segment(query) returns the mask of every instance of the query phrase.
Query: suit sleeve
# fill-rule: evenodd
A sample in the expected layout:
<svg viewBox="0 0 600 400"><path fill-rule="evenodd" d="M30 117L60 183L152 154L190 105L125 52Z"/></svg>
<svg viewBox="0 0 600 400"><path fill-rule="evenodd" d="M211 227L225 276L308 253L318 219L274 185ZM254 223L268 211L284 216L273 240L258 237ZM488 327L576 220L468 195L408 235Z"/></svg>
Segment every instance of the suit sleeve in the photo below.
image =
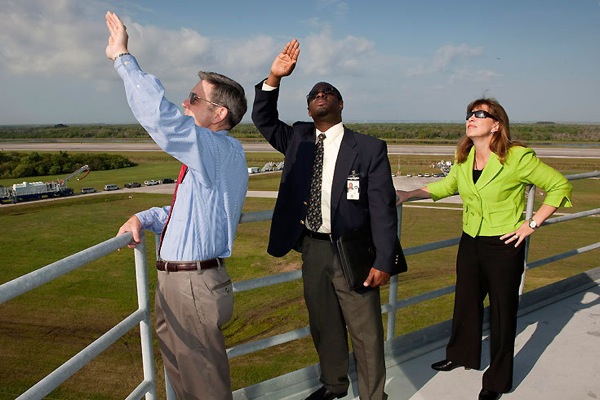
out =
<svg viewBox="0 0 600 400"><path fill-rule="evenodd" d="M560 173L540 160L531 149L526 149L519 160L519 166L518 173L520 174L522 181L533 184L545 191L546 195L543 203L555 207L572 207L571 199L572 191L572 184Z"/></svg>
<svg viewBox="0 0 600 400"><path fill-rule="evenodd" d="M455 162L452 166L447 176L438 181L430 183L426 185L430 193L432 200L435 201L454 195L458 189L458 183L457 179L458 169L461 167Z"/></svg>
<svg viewBox="0 0 600 400"><path fill-rule="evenodd" d="M285 154L289 141L293 134L293 128L279 119L277 105L279 92L279 88L271 91L266 91L262 90L263 80L255 86L255 98L252 113L252 118L253 122L263 137L278 151Z"/></svg>
<svg viewBox="0 0 600 400"><path fill-rule="evenodd" d="M391 173L391 169L387 155L387 146L385 142L379 141L379 146L373 158L368 177L368 188L369 210L373 240L376 250L376 258L374 264L375 268L382 271L393 273L394 257L394 251L398 233L398 225L395 201L395 193Z"/></svg>

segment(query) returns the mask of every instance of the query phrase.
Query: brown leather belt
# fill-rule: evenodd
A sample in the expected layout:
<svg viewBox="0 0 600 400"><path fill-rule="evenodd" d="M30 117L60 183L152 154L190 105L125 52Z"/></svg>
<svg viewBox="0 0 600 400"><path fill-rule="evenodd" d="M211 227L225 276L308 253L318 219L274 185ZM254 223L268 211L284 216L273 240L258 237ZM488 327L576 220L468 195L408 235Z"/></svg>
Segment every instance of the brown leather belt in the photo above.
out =
<svg viewBox="0 0 600 400"><path fill-rule="evenodd" d="M160 260L156 262L156 266L159 271L175 272L179 271L202 270L210 269L225 265L224 259L220 258L211 259L202 261L176 262L178 261L166 261Z"/></svg>

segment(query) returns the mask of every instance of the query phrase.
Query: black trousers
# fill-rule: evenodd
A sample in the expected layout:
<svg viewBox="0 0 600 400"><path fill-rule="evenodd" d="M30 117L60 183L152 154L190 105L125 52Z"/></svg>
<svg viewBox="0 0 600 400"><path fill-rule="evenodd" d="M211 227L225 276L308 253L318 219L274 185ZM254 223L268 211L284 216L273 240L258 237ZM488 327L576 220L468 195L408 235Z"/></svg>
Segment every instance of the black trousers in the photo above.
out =
<svg viewBox="0 0 600 400"><path fill-rule="evenodd" d="M479 369L481 361L482 331L484 303L485 296L489 294L490 310L490 365L483 376L482 388L501 393L509 392L512 388L514 355L514 346L516 334L520 282L524 267L524 243L515 249L514 244L504 244L498 236L473 238L463 232L459 246L456 268L457 277L452 332L446 351L447 359L469 368Z"/></svg>

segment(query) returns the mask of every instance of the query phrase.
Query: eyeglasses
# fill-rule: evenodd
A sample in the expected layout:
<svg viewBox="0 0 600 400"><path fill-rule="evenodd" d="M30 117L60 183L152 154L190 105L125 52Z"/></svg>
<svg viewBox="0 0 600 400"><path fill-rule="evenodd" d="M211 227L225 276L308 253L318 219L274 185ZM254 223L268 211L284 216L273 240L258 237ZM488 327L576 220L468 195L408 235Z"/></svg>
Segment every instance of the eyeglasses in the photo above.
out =
<svg viewBox="0 0 600 400"><path fill-rule="evenodd" d="M309 93L306 97L307 101L311 101L315 99L319 94L320 93L324 96L328 96L332 95L338 97L336 91L332 88L331 87L321 90L314 90Z"/></svg>
<svg viewBox="0 0 600 400"><path fill-rule="evenodd" d="M486 118L490 118L496 120L497 120L497 118L491 114L483 110L479 110L475 111L472 111L467 113L466 118L466 120L469 120L473 115L477 118L481 119Z"/></svg>
<svg viewBox="0 0 600 400"><path fill-rule="evenodd" d="M202 100L211 104L212 105L219 107L223 107L227 109L228 108L224 105L217 103L214 102L204 98L197 96L194 92L190 92L189 95L189 101L192 106L196 101L197 100Z"/></svg>

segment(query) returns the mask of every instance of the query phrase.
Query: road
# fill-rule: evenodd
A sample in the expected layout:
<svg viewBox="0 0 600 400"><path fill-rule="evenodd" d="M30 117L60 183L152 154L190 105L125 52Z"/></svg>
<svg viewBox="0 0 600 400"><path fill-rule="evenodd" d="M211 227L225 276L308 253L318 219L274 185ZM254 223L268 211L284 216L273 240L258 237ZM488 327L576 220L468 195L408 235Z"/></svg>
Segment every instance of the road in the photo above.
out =
<svg viewBox="0 0 600 400"><path fill-rule="evenodd" d="M124 143L115 142L99 143L91 143L55 142L53 143L0 143L0 151L62 151L85 152L125 152L162 151L154 142ZM450 159L454 155L455 146L427 145L390 145L387 152L392 155L434 155ZM548 147L534 148L540 157L564 158L600 158L600 147L585 148L573 147L568 148ZM405 177L394 177L394 186L398 189L409 190L423 186L437 178ZM171 194L174 189L174 183L164 185L148 186L132 189L122 189L118 192L138 192ZM245 152L274 152L273 148L267 143L243 144ZM277 192L257 191L248 191L248 197L266 197L271 198L276 197ZM445 200L447 202L461 202L457 195ZM100 191L91 195L98 195L117 192L108 192ZM423 202L430 202L430 200L423 200Z"/></svg>
<svg viewBox="0 0 600 400"><path fill-rule="evenodd" d="M91 143L81 142L77 143L69 142L37 143L14 143L0 143L0 151L62 151L85 152L130 152L153 151L162 151L154 142L121 143L117 142L97 143ZM600 146L592 147L534 147L539 157L568 158L600 158ZM428 145L388 145L388 153L394 155L435 155L452 157L456 146ZM267 143L242 144L246 152L274 152L275 150Z"/></svg>

